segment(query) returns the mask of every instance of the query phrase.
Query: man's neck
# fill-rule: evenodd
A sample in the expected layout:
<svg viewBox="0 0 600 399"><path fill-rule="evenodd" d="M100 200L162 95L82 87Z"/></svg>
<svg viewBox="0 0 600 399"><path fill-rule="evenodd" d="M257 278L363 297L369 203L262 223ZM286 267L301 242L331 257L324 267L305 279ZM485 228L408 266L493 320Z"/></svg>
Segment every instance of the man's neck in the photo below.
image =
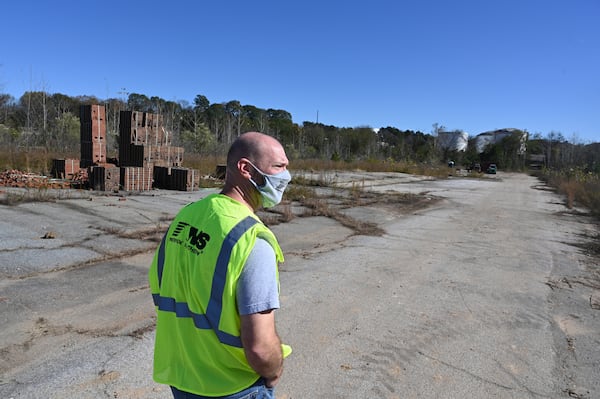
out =
<svg viewBox="0 0 600 399"><path fill-rule="evenodd" d="M226 186L222 189L221 194L229 197L241 203L250 209L254 213L258 209L252 206L251 200L251 196L243 190L238 186Z"/></svg>

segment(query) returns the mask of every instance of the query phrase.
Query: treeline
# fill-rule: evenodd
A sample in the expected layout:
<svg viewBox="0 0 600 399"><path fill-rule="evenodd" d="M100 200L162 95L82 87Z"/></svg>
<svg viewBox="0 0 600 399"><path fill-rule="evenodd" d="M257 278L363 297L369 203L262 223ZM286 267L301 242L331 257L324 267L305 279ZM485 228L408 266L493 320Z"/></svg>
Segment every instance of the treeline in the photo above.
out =
<svg viewBox="0 0 600 399"><path fill-rule="evenodd" d="M304 121L301 125L294 123L289 112L279 109L264 109L251 105L243 105L237 100L212 104L204 95L197 95L191 104L185 101L175 102L135 93L129 94L126 100L113 98L103 100L92 96L70 96L39 91L25 92L18 100L7 94L0 94L0 146L6 151L26 151L33 149L74 154L79 151L80 132L79 109L81 105L100 104L106 106L108 150L114 154L118 154L119 111L130 110L162 114L165 128L172 134L174 145L185 147L186 151L201 154L224 155L231 142L244 131L259 131L272 135L281 141L291 159L363 160L385 160L435 164L453 160L458 166L489 162L497 163L500 168L517 170L529 167L529 154L543 155L544 167L557 168L579 167L600 173L600 153L598 143L589 145L570 143L560 134L552 132L545 137L534 135L525 144L528 152L523 152L522 130L506 138L501 142L488 146L483 153L477 153L472 138L466 152L455 152L439 147L435 135L444 128L434 123L432 133L385 127L375 130L370 127L339 127Z"/></svg>
<svg viewBox="0 0 600 399"><path fill-rule="evenodd" d="M545 137L538 133L530 135L527 131L517 131L511 135L506 137L496 144L487 146L482 153L477 153L474 144L475 139L471 139L467 150L463 153L457 155L457 159L461 160L463 165L474 162L485 163L496 163L501 169L520 171L531 169L532 167L550 170L578 169L587 172L600 174L600 143L583 144L579 143L570 143L561 133L551 132Z"/></svg>

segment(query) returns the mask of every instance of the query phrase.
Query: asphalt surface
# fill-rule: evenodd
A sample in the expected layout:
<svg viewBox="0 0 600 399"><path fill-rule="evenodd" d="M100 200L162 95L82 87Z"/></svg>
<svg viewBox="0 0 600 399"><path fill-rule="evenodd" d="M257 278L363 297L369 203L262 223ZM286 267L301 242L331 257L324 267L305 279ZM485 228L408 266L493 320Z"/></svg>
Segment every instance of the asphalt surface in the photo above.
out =
<svg viewBox="0 0 600 399"><path fill-rule="evenodd" d="M273 227L287 258L280 272L282 309L276 312L279 335L295 350L286 362L285 373L276 391L278 399L307 398L600 398L600 262L580 247L598 234L597 227L582 209L568 210L561 199L532 177L520 174L502 174L476 179L454 177L443 180L428 180L403 174L329 172L325 177L338 188L322 190L346 217L345 222L324 216L300 217L302 206L291 207L298 217ZM151 380L154 313L146 277L153 249L179 208L216 190L203 190L191 193L158 191L141 195L105 196L84 192L61 193L61 200L0 206L0 398L169 398L169 390ZM343 204L344 187L377 195ZM392 193L413 193L415 205L394 202ZM361 223L376 225L380 230L360 228Z"/></svg>

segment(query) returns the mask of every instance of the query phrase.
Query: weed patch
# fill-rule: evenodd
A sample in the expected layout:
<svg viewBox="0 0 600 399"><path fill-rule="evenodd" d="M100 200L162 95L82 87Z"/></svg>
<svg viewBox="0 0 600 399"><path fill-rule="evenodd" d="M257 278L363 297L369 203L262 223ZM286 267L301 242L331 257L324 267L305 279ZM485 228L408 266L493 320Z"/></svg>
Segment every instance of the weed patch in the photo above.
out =
<svg viewBox="0 0 600 399"><path fill-rule="evenodd" d="M543 181L551 187L555 188L559 194L564 195L565 199L565 205L570 209L576 206L581 206L589 209L593 216L600 219L600 175L576 169L571 169L563 171L544 170L534 174L538 178Z"/></svg>
<svg viewBox="0 0 600 399"><path fill-rule="evenodd" d="M31 202L54 202L58 200L74 198L83 198L78 191L76 195L71 191L69 190L57 189L58 190L43 188L32 188L14 189L8 188L10 189L3 190L0 194L0 204L10 206Z"/></svg>
<svg viewBox="0 0 600 399"><path fill-rule="evenodd" d="M428 206L434 203L438 199L424 194L400 193L392 191L385 193L377 193L366 190L364 181L357 181L347 188L338 187L334 180L327 177L323 179L308 179L301 175L288 187L284 194L287 205L278 207L262 218L266 224L275 224L291 220L295 216L291 210L290 202L297 202L303 211L296 216L303 217L324 216L335 220L344 226L350 228L357 234L376 236L384 235L384 230L374 223L358 220L341 211L348 208L373 205L382 206L390 206L397 210L411 211ZM325 188L334 188L332 193L325 195L319 195L314 187Z"/></svg>
<svg viewBox="0 0 600 399"><path fill-rule="evenodd" d="M324 199L311 199L313 200L307 201L303 204L308 210L302 216L324 216L335 220L344 226L353 230L357 234L361 235L378 236L383 235L385 231L374 223L361 221L353 218L328 205L327 201Z"/></svg>
<svg viewBox="0 0 600 399"><path fill-rule="evenodd" d="M305 185L295 183L289 185L284 192L284 199L290 201L303 201L303 200L316 197L316 191L312 188Z"/></svg>

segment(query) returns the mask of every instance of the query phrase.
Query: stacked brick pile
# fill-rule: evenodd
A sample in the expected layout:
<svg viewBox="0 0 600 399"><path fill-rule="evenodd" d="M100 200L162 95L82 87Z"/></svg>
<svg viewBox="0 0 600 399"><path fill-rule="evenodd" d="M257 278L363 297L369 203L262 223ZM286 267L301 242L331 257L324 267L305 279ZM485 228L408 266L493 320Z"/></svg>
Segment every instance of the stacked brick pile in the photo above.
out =
<svg viewBox="0 0 600 399"><path fill-rule="evenodd" d="M74 185L81 186L87 185L94 190L115 191L122 189L126 191L149 191L152 187L184 191L190 191L199 187L199 171L182 167L184 148L172 146L172 138L163 126L163 115L133 111L121 111L119 129L119 166L107 162L106 139L106 116L105 107L100 105L85 105L80 107L80 117L81 159L53 159L52 173L55 178L64 179L71 179Z"/></svg>
<svg viewBox="0 0 600 399"><path fill-rule="evenodd" d="M106 131L107 131L105 106L99 105L84 105L80 107L80 137L81 151L80 168L86 170L87 174L77 174L77 170L73 172L73 177L87 177L90 188L101 191L119 191L119 169L113 164L107 162Z"/></svg>
<svg viewBox="0 0 600 399"><path fill-rule="evenodd" d="M119 156L121 168L121 178L123 185L123 189L129 191L136 190L150 190L153 185L153 179L152 175L155 160L148 153L151 151L152 147L157 148L170 144L163 139L162 122L161 116L143 112L131 111L120 111L119 139Z"/></svg>
<svg viewBox="0 0 600 399"><path fill-rule="evenodd" d="M119 156L121 168L122 185L125 190L143 190L147 187L152 187L184 191L190 191L198 187L199 178L196 170L182 168L184 148L172 146L172 139L168 131L164 129L162 115L133 111L120 111L119 140Z"/></svg>
<svg viewBox="0 0 600 399"><path fill-rule="evenodd" d="M87 174L87 169L93 166L106 167L114 167L114 165L107 165L106 152L106 116L105 107L100 105L81 105L80 110L80 159L54 159L52 162L52 177L60 179L72 179L76 177L79 179L94 175L91 173ZM79 173L81 170L86 170L86 173ZM95 182L96 187L99 182Z"/></svg>
<svg viewBox="0 0 600 399"><path fill-rule="evenodd" d="M119 158L122 166L142 167L147 166L151 167L156 166L180 166L180 164L170 164L171 160L165 153L176 147L171 147L171 139L163 127L163 116L144 112L130 111L120 111L119 142ZM179 162L183 162L180 158ZM177 147L177 149L184 150Z"/></svg>
<svg viewBox="0 0 600 399"><path fill-rule="evenodd" d="M95 165L101 165L106 163L106 116L105 107L100 105L84 105L80 107L80 134L81 154L80 167L85 168Z"/></svg>

